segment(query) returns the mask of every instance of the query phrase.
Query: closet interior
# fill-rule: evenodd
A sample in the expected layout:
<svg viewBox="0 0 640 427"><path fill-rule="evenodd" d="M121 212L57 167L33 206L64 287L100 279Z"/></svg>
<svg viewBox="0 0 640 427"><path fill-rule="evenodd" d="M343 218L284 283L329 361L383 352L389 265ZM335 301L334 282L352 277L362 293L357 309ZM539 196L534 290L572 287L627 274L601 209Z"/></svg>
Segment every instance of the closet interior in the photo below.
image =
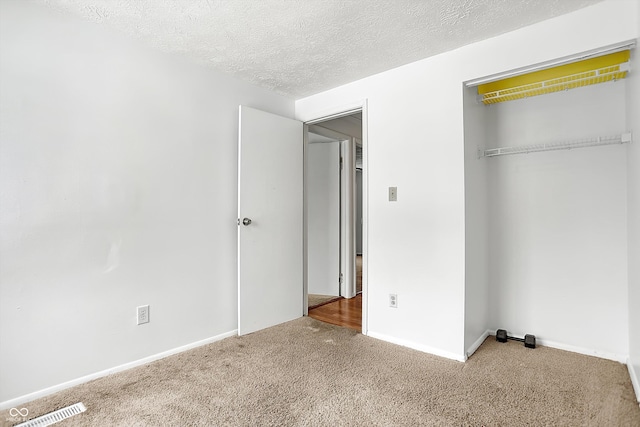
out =
<svg viewBox="0 0 640 427"><path fill-rule="evenodd" d="M628 65L636 44L629 43L606 51L581 55L575 59L536 70L482 82L468 82L464 88L466 249L465 349L470 349L484 332L502 328L514 335L534 334L542 343L579 351L583 350L615 359L628 353L627 233L627 146L634 141L627 114L628 94L625 77L631 72Z"/></svg>

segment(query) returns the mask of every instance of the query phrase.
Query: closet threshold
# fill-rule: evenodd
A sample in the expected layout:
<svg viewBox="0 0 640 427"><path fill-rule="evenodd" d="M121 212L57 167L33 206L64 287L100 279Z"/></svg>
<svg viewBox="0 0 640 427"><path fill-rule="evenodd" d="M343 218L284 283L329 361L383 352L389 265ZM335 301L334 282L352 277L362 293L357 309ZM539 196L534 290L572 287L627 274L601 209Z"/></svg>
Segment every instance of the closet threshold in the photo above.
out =
<svg viewBox="0 0 640 427"><path fill-rule="evenodd" d="M621 133L621 134L568 141L513 147L506 147L478 150L478 157L494 157L503 155L520 154L525 154L537 152L560 150L565 150L577 148L582 148L598 146L630 143L632 139L632 132Z"/></svg>

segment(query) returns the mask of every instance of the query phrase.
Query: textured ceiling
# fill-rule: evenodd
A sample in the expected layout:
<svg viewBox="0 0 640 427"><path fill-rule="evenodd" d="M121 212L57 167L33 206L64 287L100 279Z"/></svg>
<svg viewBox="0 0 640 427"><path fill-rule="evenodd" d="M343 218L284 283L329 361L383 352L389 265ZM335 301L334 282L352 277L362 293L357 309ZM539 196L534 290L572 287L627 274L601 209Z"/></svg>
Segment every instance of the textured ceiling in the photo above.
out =
<svg viewBox="0 0 640 427"><path fill-rule="evenodd" d="M38 0L54 7L130 34L159 49L184 55L200 63L293 98L303 97L386 70L582 8L603 0Z"/></svg>

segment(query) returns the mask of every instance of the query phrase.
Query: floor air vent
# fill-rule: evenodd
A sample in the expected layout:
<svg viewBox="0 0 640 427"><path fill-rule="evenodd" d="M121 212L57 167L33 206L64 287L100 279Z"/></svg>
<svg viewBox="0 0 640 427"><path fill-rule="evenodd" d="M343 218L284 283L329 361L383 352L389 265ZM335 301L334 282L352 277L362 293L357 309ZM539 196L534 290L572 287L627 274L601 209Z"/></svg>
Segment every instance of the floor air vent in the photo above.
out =
<svg viewBox="0 0 640 427"><path fill-rule="evenodd" d="M48 426L86 411L86 407L80 402L75 404L55 411L17 425L16 427L43 427Z"/></svg>

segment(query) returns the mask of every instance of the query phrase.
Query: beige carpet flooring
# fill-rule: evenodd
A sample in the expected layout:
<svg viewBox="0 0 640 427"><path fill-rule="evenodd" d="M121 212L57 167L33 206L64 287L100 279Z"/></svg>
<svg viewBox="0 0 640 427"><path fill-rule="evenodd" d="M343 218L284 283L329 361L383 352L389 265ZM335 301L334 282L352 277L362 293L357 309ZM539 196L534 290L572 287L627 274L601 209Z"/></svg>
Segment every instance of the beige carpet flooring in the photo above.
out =
<svg viewBox="0 0 640 427"><path fill-rule="evenodd" d="M452 361L369 338L350 330L329 325L310 318L303 318L243 337L233 337L143 366L96 380L23 405L32 417L81 401L87 406L86 412L64 421L58 425L121 426L171 425L242 426L510 426L540 425L561 426L640 426L640 409L634 395L626 367L619 363L544 347L531 350L516 342L499 344L491 336L466 363ZM1 411L0 420L7 420L8 411Z"/></svg>

